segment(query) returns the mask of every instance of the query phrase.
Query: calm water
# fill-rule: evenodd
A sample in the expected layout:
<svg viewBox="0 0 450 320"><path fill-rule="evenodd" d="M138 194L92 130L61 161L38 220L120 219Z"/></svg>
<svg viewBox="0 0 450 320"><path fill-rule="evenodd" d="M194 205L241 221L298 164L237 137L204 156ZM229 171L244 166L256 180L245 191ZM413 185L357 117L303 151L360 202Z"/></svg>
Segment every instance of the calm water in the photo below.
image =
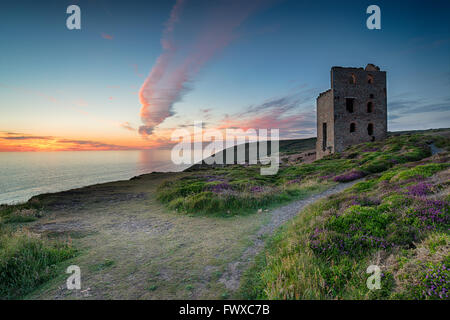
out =
<svg viewBox="0 0 450 320"><path fill-rule="evenodd" d="M96 151L52 152L0 152L0 204L6 203L10 204L28 200L31 196L48 192L56 192L98 183L128 179L134 176L155 171L180 171L187 167L175 166L170 160L170 150L147 150L143 151Z"/></svg>

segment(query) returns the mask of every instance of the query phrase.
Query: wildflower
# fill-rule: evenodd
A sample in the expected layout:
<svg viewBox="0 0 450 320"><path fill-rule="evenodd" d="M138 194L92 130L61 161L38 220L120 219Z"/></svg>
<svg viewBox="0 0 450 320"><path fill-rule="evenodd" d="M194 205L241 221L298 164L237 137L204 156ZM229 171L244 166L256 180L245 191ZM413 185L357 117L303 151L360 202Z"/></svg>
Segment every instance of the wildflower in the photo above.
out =
<svg viewBox="0 0 450 320"><path fill-rule="evenodd" d="M209 186L209 190L215 193L221 193L225 191L226 190L231 190L232 188L233 187L229 184L227 183L220 183L215 185Z"/></svg>
<svg viewBox="0 0 450 320"><path fill-rule="evenodd" d="M352 181L358 179L359 179L365 176L365 173L361 171L357 170L352 170L352 171L345 173L341 175L336 176L333 180L336 182L345 182Z"/></svg>
<svg viewBox="0 0 450 320"><path fill-rule="evenodd" d="M415 185L409 186L407 188L408 191L407 194L412 196L419 197L424 197L429 194L431 193L432 184L428 183L421 182Z"/></svg>

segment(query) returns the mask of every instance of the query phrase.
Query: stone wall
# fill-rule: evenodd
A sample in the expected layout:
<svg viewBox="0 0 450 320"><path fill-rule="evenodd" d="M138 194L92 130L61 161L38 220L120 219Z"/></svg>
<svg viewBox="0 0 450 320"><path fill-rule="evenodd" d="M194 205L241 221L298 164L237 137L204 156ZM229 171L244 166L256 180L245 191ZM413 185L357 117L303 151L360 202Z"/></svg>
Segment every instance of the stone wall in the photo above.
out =
<svg viewBox="0 0 450 320"><path fill-rule="evenodd" d="M322 93L321 93L317 99L317 131L316 154L316 158L319 159L326 155L334 152L334 122L333 99L333 93L331 89L330 89ZM326 146L324 151L323 144L323 124L326 123L327 129Z"/></svg>
<svg viewBox="0 0 450 320"><path fill-rule="evenodd" d="M361 68L355 68L333 67L331 70L331 89L321 94L317 100L317 158L319 159L330 152L341 152L349 145L381 139L385 139L387 132L387 103L386 80L386 72L373 65L369 64L365 69ZM327 145L333 148L328 151L323 152L322 126L322 122L327 122ZM370 124L373 128L371 134L368 129ZM353 103L347 102L348 99L352 99Z"/></svg>
<svg viewBox="0 0 450 320"><path fill-rule="evenodd" d="M333 67L331 71L332 89L334 96L335 146L335 151L340 152L350 145L385 138L387 130L387 112L386 89L386 72L382 71L372 70L368 71L361 68L349 68ZM354 98L353 113L346 110L346 99ZM373 124L373 134L368 134L368 124ZM355 123L355 131L350 133L350 127L351 123ZM372 104L372 112L368 112L367 105L370 101ZM355 83L350 83L350 79L354 79ZM371 83L368 82L370 77Z"/></svg>

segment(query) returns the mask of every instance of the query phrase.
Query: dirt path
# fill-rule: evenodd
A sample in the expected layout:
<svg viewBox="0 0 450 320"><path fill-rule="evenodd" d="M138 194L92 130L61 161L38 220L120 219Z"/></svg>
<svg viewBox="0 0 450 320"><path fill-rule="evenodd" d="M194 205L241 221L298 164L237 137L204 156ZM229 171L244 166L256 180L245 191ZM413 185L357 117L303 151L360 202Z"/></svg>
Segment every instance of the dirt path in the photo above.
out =
<svg viewBox="0 0 450 320"><path fill-rule="evenodd" d="M438 147L433 143L430 144L430 150L431 148L432 155L436 155L435 154L445 151L443 149Z"/></svg>
<svg viewBox="0 0 450 320"><path fill-rule="evenodd" d="M264 236L272 234L277 228L297 215L302 209L318 200L326 197L330 195L338 193L364 179L360 179L351 182L343 183L337 185L323 192L305 199L292 202L285 206L277 208L271 212L271 219L269 223L261 227L255 235L251 238L252 244L244 252L241 257L237 260L229 263L227 270L219 280L228 290L233 291L237 290L239 287L242 274L251 262L253 258L264 247Z"/></svg>
<svg viewBox="0 0 450 320"><path fill-rule="evenodd" d="M28 296L29 299L217 299L230 297L238 287L242 272L264 243L262 237L271 233L278 227L296 215L304 206L321 198L340 191L354 183L340 184L324 192L270 211L241 216L223 217L212 217L180 214L167 210L156 198L156 188L164 180L180 174L149 174L136 179L96 185L46 196L43 200L47 203L45 216L27 226L34 232L70 240L81 253L61 266L58 276ZM67 290L65 269L69 264L81 267L82 290Z"/></svg>

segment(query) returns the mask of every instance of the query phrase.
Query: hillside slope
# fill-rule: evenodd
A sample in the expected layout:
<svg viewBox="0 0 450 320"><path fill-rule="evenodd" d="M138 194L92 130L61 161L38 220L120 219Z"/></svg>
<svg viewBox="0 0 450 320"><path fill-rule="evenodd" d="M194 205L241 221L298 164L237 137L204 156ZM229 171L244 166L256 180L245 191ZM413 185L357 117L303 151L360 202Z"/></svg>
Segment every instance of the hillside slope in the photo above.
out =
<svg viewBox="0 0 450 320"><path fill-rule="evenodd" d="M351 147L342 154L333 156L337 159L350 158L360 160L360 169L370 173L364 182L360 182L348 190L312 205L299 214L295 219L267 241L265 251L257 257L256 262L246 273L241 292L244 298L286 299L449 299L448 292L450 285L450 215L450 165L449 150L450 146L448 132L438 135L423 134L419 135L402 134L393 136L381 144L367 146L365 150L358 146ZM418 156L408 161L399 161L394 152L411 153L412 145L428 142L436 154L425 158ZM380 269L380 289L368 289L367 280L371 274L366 273L370 265ZM382 157L368 166L363 160L366 153L371 153L373 158L377 152L382 152ZM358 174L335 175L334 180L347 181ZM398 144L407 136L412 143Z"/></svg>
<svg viewBox="0 0 450 320"><path fill-rule="evenodd" d="M190 213L221 214L229 215L243 214L287 202L312 192L317 192L329 187L335 183L349 181L384 171L399 164L420 160L431 155L430 145L433 140L438 145L445 144L448 138L440 132L434 136L422 134L412 134L394 135L383 141L366 143L350 147L341 154L336 154L307 164L303 161L281 162L277 175L260 175L261 165L231 165L216 168L208 166L198 170L190 170L185 176L165 182L158 189L158 199L167 205L169 209Z"/></svg>

